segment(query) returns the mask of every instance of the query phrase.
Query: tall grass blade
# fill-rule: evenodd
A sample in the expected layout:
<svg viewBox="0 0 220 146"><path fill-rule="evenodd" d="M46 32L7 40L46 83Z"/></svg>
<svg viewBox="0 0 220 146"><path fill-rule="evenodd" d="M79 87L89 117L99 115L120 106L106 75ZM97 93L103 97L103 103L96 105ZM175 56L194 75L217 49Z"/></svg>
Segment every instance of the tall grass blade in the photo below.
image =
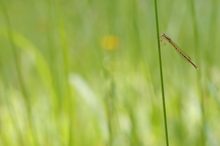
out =
<svg viewBox="0 0 220 146"><path fill-rule="evenodd" d="M158 9L157 0L154 0L154 6L155 14L156 30L157 37L158 53L159 60L160 74L161 86L162 102L163 110L164 122L165 132L166 142L166 146L169 146L169 138L168 131L167 120L166 103L165 95L164 86L163 74L162 59L161 50L160 41L160 37L159 33L160 35L159 26L159 22Z"/></svg>
<svg viewBox="0 0 220 146"><path fill-rule="evenodd" d="M200 106L202 118L201 135L201 142L202 146L205 146L206 144L206 121L205 114L204 101L205 103L204 95L202 87L202 72L200 71L198 72L197 73L197 82L198 92L200 99ZM201 68L200 62L201 64L201 53L199 47L199 33L198 26L199 28L197 21L195 5L195 1L191 0L190 0L190 4L192 16L193 28L195 48L195 52L197 59L197 61Z"/></svg>
<svg viewBox="0 0 220 146"><path fill-rule="evenodd" d="M65 95L65 99L68 104L67 107L68 105L69 123L69 134L68 145L70 146L75 145L74 136L74 124L75 110L74 99L72 99L73 97L71 93L71 86L69 82L69 71L70 73L69 64L69 51L67 39L67 36L65 28L65 18L61 16L63 9L57 5L59 5L60 4L56 4L57 15L55 16L58 18L59 22L59 32L60 42L62 50L63 67L64 73L64 77Z"/></svg>

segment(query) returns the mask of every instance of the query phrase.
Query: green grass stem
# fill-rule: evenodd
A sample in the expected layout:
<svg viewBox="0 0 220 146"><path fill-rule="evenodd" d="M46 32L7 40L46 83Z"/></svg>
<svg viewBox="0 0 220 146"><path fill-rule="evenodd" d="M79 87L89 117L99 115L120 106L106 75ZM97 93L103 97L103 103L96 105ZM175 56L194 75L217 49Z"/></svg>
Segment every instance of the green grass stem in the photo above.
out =
<svg viewBox="0 0 220 146"><path fill-rule="evenodd" d="M71 98L73 97L71 93L71 87L69 81L69 71L70 73L69 64L69 51L67 39L67 36L65 28L65 18L61 15L63 11L61 10L64 10L60 7L57 6L60 4L56 4L57 8L57 15L56 15L59 21L59 32L60 42L62 50L63 68L64 72L64 76L65 94L65 99L68 104L69 123L69 134L68 145L71 146L75 145L74 138L73 127L74 129L74 123L75 111L74 100Z"/></svg>
<svg viewBox="0 0 220 146"><path fill-rule="evenodd" d="M206 145L206 124L205 109L204 105L205 101L204 97L204 93L202 85L202 70L200 69L201 70L197 72L197 82L198 92L200 100L200 106L202 118L201 133L201 144L204 146ZM192 21L194 37L195 53L197 60L197 62L200 68L202 68L201 63L201 53L199 43L199 34L197 18L196 14L195 1L190 0L191 11L192 15Z"/></svg>
<svg viewBox="0 0 220 146"><path fill-rule="evenodd" d="M166 103L165 95L164 84L163 74L162 59L161 51L160 40L159 22L158 9L157 0L154 0L154 4L155 16L156 27L157 41L158 52L159 60L160 74L161 88L162 100L163 112L164 122L165 132L166 142L166 146L169 146L169 138L168 131L167 120Z"/></svg>

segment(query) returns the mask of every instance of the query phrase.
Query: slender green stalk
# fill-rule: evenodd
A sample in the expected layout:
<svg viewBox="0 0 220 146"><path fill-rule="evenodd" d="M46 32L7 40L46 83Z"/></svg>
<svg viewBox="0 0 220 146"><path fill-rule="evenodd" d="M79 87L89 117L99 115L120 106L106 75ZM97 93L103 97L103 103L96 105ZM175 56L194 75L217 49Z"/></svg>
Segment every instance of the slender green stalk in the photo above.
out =
<svg viewBox="0 0 220 146"><path fill-rule="evenodd" d="M68 116L69 119L68 124L68 139L65 143L70 146L75 145L74 140L74 135L73 131L74 125L74 111L74 101L72 100L71 87L69 83L69 54L67 38L65 28L65 20L62 16L63 9L59 5L59 1L57 0L48 0L48 6L49 12L48 14L50 18L51 23L49 24L51 25L50 30L50 35L48 35L48 40L50 47L50 53L52 54L56 54L54 53L59 51L58 50L54 51L54 48L53 35L58 32L60 42L59 43L60 47L62 48L60 53L62 54L62 61L59 62L63 62L62 68L63 70L63 79L64 79L62 83L64 83L64 100L61 100L60 96L58 101L60 105L58 105L59 109L59 111L64 110L64 108L67 104ZM52 55L50 59L51 62L55 62L57 58L55 58L57 57ZM57 65L57 63L54 67L52 63L52 70L57 70L55 69ZM55 85L57 89L58 85L59 84L56 84L57 81L54 81ZM57 74L54 74L54 80L55 80ZM61 93L57 93L57 95L61 95ZM58 24L59 26L54 25L54 24ZM62 125L59 126L62 127Z"/></svg>
<svg viewBox="0 0 220 146"><path fill-rule="evenodd" d="M4 15L7 26L7 32L9 39L10 44L11 44L13 56L14 57L15 69L17 74L19 86L21 90L22 95L23 95L26 107L28 120L28 125L31 131L32 136L34 145L38 145L36 133L35 129L33 125L33 121L31 113L32 113L31 106L31 102L29 98L29 96L26 90L23 78L22 73L21 65L19 56L18 51L15 45L14 40L13 32L10 20L9 15L5 6L3 2L1 3L2 9L2 11Z"/></svg>
<svg viewBox="0 0 220 146"><path fill-rule="evenodd" d="M132 20L133 30L131 34L131 36L134 41L133 40L134 48L138 48L133 50L132 54L134 57L135 61L134 61L135 63L139 62L142 58L142 53L143 55L142 50L141 41L139 28L138 23L139 23L138 14L138 2L140 2L136 0L132 0L131 5ZM137 66L136 64L135 66Z"/></svg>
<svg viewBox="0 0 220 146"><path fill-rule="evenodd" d="M127 100L127 105L126 105L129 117L131 123L131 127L130 140L130 146L134 146L136 145L138 146L143 145L139 135L138 132L138 126L135 118L136 112L133 104L135 103L129 100L128 102Z"/></svg>
<svg viewBox="0 0 220 146"><path fill-rule="evenodd" d="M73 131L74 127L74 122L75 112L74 108L75 108L74 104L74 100L72 100L72 96L73 97L71 93L71 86L69 82L69 52L67 38L65 28L65 19L61 15L63 9L59 9L58 5L60 4L56 4L57 8L57 15L56 15L59 21L59 29L60 41L62 50L62 54L64 75L65 93L65 99L68 104L69 123L69 134L68 145L71 146L75 145L74 139L74 135Z"/></svg>
<svg viewBox="0 0 220 146"><path fill-rule="evenodd" d="M107 66L103 66L103 71L105 82L105 87L104 92L106 109L108 130L109 137L108 141L107 146L113 146L114 144L113 145L115 138L116 128L115 124L116 116L115 101L115 84L114 79L111 73L107 67L109 67L107 63Z"/></svg>
<svg viewBox="0 0 220 146"><path fill-rule="evenodd" d="M64 79L65 85L65 93L66 99L68 103L69 121L69 136L68 145L70 146L74 145L73 136L73 126L74 118L74 107L72 99L71 91L71 87L69 83L69 55L68 55L69 53L66 40L66 35L63 29L64 22L62 22L60 30L61 39L62 47L63 63L64 75L65 81Z"/></svg>
<svg viewBox="0 0 220 146"><path fill-rule="evenodd" d="M110 62L112 62L115 54L110 54L110 52L103 52L104 60L102 70L104 75L105 85L104 93L105 99L105 105L107 118L108 132L108 137L107 146L112 146L114 145L116 129L115 122L116 115L115 104L115 83L114 78L112 74L112 71L108 68L110 68ZM107 2L106 5L107 10L108 26L108 30L107 34L114 35L116 34L116 25L115 20L117 8L117 2L116 0L112 0Z"/></svg>
<svg viewBox="0 0 220 146"><path fill-rule="evenodd" d="M212 54L214 53L215 54L219 54L216 51L217 47L216 46L216 41L217 35L216 31L217 25L218 9L219 5L218 4L218 0L212 0L211 3L212 1L211 9L212 9L210 18L209 35L208 45L207 47L208 49L206 51L207 57L206 59L211 65L215 62L216 56ZM211 50L208 48L212 48L213 51L209 51ZM212 70L207 70L207 72L209 72ZM210 76L209 74L208 76Z"/></svg>
<svg viewBox="0 0 220 146"><path fill-rule="evenodd" d="M53 36L55 36L54 27L55 29L54 22L55 18L54 2L53 0L49 0L47 1L48 3L48 30L47 35L48 47L49 61L50 69L52 73L52 82L54 90L55 90L56 96L54 100L55 101L54 105L55 109L55 115L61 111L60 109L62 109L62 103L63 103L61 99L61 93L58 81L59 78L57 74L57 65L58 67L57 60L57 53L56 55L57 49L54 43L54 39Z"/></svg>
<svg viewBox="0 0 220 146"><path fill-rule="evenodd" d="M163 112L164 120L165 132L166 142L166 146L169 146L169 139L168 130L167 121L166 106L165 93L164 88L163 73L162 61L161 48L160 44L159 23L158 8L157 4L157 0L154 0L155 17L156 26L157 40L158 50L159 62L160 72L161 88L162 98Z"/></svg>
<svg viewBox="0 0 220 146"><path fill-rule="evenodd" d="M48 52L48 60L51 72L53 73L51 74L52 78L53 89L55 92L55 99L52 99L56 102L51 101L54 105L54 109L51 110L54 110L53 114L51 118L55 120L56 122L56 132L58 133L62 133L62 127L63 129L60 119L59 121L61 111L65 110L63 104L65 100L61 100L62 95L61 94L61 89L59 86L59 79L57 71L58 66L57 61L58 56L57 55L58 50L55 43L54 38L56 32L55 31L56 25L55 27L56 22L56 18L55 1L53 0L47 0L47 4L48 26L47 38ZM67 145L63 143L62 142L62 138L61 134L57 134L59 135L59 140L58 140L61 145ZM53 139L49 139L52 141L53 141Z"/></svg>
<svg viewBox="0 0 220 146"><path fill-rule="evenodd" d="M190 0L191 11L192 15L192 19L193 31L194 35L195 47L195 51L197 59L198 62L200 59L200 52L198 48L199 48L199 38L198 29L198 25L196 19L196 12L194 2L193 0Z"/></svg>
<svg viewBox="0 0 220 146"><path fill-rule="evenodd" d="M197 73L197 82L198 92L200 99L200 107L202 115L202 119L201 136L201 141L203 146L207 145L206 144L206 120L205 116L204 99L204 95L202 87L202 73L203 72L199 71ZM194 34L195 52L197 60L198 63L201 68L200 60L201 62L201 53L199 49L199 33L197 20L196 13L195 4L193 0L190 0L190 4L191 8L193 26Z"/></svg>

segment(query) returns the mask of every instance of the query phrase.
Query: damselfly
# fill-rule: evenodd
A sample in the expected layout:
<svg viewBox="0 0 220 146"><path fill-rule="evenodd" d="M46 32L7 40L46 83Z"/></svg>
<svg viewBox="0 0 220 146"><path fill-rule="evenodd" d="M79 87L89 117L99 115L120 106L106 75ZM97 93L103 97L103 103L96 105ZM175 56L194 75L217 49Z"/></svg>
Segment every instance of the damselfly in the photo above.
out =
<svg viewBox="0 0 220 146"><path fill-rule="evenodd" d="M173 40L164 33L161 35L162 41L164 39L172 45L178 53L192 65L193 65L193 66L196 70L198 68L196 64L194 63L193 62L189 56L187 55L185 55L187 54L182 51L184 50L182 50L175 44Z"/></svg>

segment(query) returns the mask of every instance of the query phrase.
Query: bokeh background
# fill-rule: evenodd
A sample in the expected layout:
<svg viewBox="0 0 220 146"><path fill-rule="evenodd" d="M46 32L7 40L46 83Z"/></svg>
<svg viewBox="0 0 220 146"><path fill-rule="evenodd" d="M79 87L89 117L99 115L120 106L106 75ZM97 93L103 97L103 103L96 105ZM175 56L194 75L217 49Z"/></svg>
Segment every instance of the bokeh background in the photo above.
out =
<svg viewBox="0 0 220 146"><path fill-rule="evenodd" d="M160 80L154 8L154 0L0 0L0 142L0 146L130 146L161 146L166 144L165 140L161 94L161 84ZM181 49L188 54L199 67L198 71L179 55L168 42L161 42L163 71L170 145L175 146L220 146L220 140L220 68L219 64L220 28L220 2L216 0L158 0L160 34L165 33L175 41Z"/></svg>

